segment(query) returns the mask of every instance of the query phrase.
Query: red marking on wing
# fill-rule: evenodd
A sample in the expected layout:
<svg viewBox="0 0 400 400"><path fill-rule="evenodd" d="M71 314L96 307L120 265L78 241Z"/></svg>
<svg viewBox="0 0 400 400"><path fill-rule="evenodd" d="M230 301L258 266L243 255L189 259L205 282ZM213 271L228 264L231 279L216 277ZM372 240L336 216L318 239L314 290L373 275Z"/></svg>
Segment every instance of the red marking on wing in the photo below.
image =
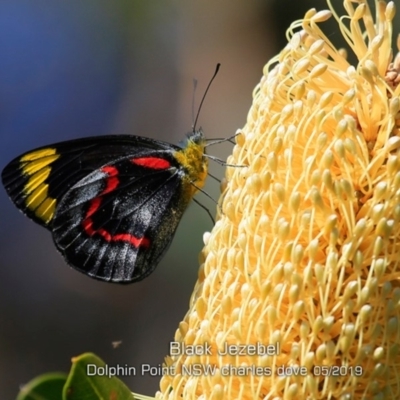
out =
<svg viewBox="0 0 400 400"><path fill-rule="evenodd" d="M113 240L116 241L122 241L129 242L135 247L141 247L139 246L145 247L149 247L150 243L150 241L146 238L145 237L139 238L129 234L118 234L113 236Z"/></svg>
<svg viewBox="0 0 400 400"><path fill-rule="evenodd" d="M87 218L93 215L98 209L101 203L102 199L101 197L97 197L93 199L92 199L90 203L90 206L86 214L86 218Z"/></svg>
<svg viewBox="0 0 400 400"><path fill-rule="evenodd" d="M145 237L140 238L127 233L123 233L112 235L103 228L93 229L93 221L91 217L99 208L103 199L102 195L109 193L116 189L119 184L119 180L117 176L119 172L117 168L110 166L105 166L100 170L108 175L106 179L106 186L98 196L91 200L88 211L86 213L84 220L82 221L82 225L86 233L91 237L97 234L108 242L115 242L120 241L130 243L136 248L143 247L150 247L150 240Z"/></svg>
<svg viewBox="0 0 400 400"><path fill-rule="evenodd" d="M145 157L141 158L135 158L131 159L132 163L137 165L142 166L153 169L160 170L167 169L171 167L171 163L169 161L162 158L152 157Z"/></svg>
<svg viewBox="0 0 400 400"><path fill-rule="evenodd" d="M118 169L112 166L106 166L101 169L102 173L103 172L109 175L108 176L106 180L106 186L102 192L101 194L105 194L115 190L119 183L119 178L118 180L117 176L119 172Z"/></svg>
<svg viewBox="0 0 400 400"><path fill-rule="evenodd" d="M92 222L91 218L87 218L83 220L82 225L85 231L89 236L93 236L96 232L93 228L92 226L93 224L93 220Z"/></svg>
<svg viewBox="0 0 400 400"><path fill-rule="evenodd" d="M100 235L103 239L110 243L111 242L126 242L132 244L136 248L142 247L146 248L150 246L150 240L145 237L140 238L133 235L127 233L123 233L112 235L103 228L98 228L97 230L93 229L93 222L91 218L85 218L82 224L85 231L89 236L93 236L96 234Z"/></svg>
<svg viewBox="0 0 400 400"><path fill-rule="evenodd" d="M113 239L111 234L104 229L103 228L99 228L96 232L101 236L108 242L109 242Z"/></svg>

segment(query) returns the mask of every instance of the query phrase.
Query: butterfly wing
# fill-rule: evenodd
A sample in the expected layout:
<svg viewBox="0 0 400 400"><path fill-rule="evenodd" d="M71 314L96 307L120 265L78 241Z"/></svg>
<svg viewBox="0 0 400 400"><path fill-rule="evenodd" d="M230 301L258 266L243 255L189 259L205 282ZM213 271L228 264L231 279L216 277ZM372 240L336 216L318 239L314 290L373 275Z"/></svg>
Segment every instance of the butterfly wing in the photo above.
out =
<svg viewBox="0 0 400 400"><path fill-rule="evenodd" d="M73 140L43 147L26 153L10 162L4 169L2 173L3 184L10 197L17 207L33 220L43 226L51 230L51 224L59 201L70 188L80 180L95 170L126 155L134 156L148 150L178 150L179 148L167 143L137 136L123 135L110 135Z"/></svg>
<svg viewBox="0 0 400 400"><path fill-rule="evenodd" d="M116 162L105 165L89 174L72 186L62 198L56 210L52 224L53 239L57 247L71 266L92 277L107 281L126 283L141 280L152 272L169 246L184 211L190 199L185 196L182 190L182 170L171 150L147 150L139 155L124 157Z"/></svg>
<svg viewBox="0 0 400 400"><path fill-rule="evenodd" d="M93 137L54 144L28 152L9 163L2 172L2 181L11 199L26 215L52 232L55 244L68 263L76 269L92 277L107 281L126 283L141 280L152 272L169 246L183 213L198 187L202 186L207 173L207 163L204 157L204 140L202 131L190 133L185 147L178 147L164 142L136 136L111 136Z"/></svg>

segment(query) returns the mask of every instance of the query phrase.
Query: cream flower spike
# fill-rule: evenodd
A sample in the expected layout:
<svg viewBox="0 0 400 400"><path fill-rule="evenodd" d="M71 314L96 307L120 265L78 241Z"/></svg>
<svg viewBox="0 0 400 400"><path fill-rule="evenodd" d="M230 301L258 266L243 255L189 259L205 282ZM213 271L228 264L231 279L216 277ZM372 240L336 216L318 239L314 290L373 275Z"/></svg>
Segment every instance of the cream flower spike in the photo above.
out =
<svg viewBox="0 0 400 400"><path fill-rule="evenodd" d="M328 0L329 11L308 11L303 20L295 22L288 30L288 45L264 67L264 75L256 89L246 125L240 133L228 164L249 165L244 168L228 168L226 189L222 198L223 212L212 232L206 235L199 277L192 296L188 313L179 326L166 368L172 372L162 377L156 399L208 399L219 400L294 399L299 400L400 399L400 137L399 90L400 56L393 59L392 40L392 22L395 12L394 2L375 1L376 13L374 17L366 1L343 1L347 15L339 17ZM333 15L341 33L358 61L354 66L347 61L345 50L337 50L317 25Z"/></svg>

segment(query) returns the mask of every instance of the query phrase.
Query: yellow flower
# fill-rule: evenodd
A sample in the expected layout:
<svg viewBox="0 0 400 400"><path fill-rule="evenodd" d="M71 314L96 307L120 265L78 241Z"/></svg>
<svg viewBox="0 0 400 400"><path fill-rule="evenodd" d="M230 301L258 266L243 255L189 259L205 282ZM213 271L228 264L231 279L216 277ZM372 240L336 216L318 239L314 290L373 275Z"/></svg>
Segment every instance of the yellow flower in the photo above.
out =
<svg viewBox="0 0 400 400"><path fill-rule="evenodd" d="M400 205L399 56L394 61L391 41L394 4L377 1L375 19L366 1L345 1L346 16L339 17L329 2L330 11L309 11L302 20L294 23L288 31L289 44L264 67L264 75L256 89L246 125L241 131L229 163L249 166L245 168L228 168L226 189L222 198L223 210L211 234L206 235L201 268L188 313L174 336L182 354L171 355L167 363L175 371L162 377L157 399L305 399L400 399ZM358 61L354 66L347 61L345 51L336 49L317 25L334 15L340 30Z"/></svg>

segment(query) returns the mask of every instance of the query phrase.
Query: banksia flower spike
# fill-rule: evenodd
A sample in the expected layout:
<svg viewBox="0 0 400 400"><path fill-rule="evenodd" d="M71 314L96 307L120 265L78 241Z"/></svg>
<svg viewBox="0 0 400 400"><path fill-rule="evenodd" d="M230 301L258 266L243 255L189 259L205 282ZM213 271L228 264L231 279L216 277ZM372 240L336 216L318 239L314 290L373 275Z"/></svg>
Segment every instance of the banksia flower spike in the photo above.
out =
<svg viewBox="0 0 400 400"><path fill-rule="evenodd" d="M211 234L206 235L202 266L191 301L190 309L175 335L176 347L166 362L171 372L162 377L157 399L305 399L400 399L400 149L399 86L400 56L392 57L392 21L395 11L394 2L375 1L376 12L374 17L366 1L353 2L344 0L347 15L339 17L329 1L329 11L310 10L301 21L295 22L288 31L289 44L264 67L264 75L256 89L246 125L237 137L237 143L228 162L246 168L228 168L226 189L222 199L222 212ZM345 51L336 49L318 25L332 16L336 19L339 29L357 60L354 66L348 62Z"/></svg>

